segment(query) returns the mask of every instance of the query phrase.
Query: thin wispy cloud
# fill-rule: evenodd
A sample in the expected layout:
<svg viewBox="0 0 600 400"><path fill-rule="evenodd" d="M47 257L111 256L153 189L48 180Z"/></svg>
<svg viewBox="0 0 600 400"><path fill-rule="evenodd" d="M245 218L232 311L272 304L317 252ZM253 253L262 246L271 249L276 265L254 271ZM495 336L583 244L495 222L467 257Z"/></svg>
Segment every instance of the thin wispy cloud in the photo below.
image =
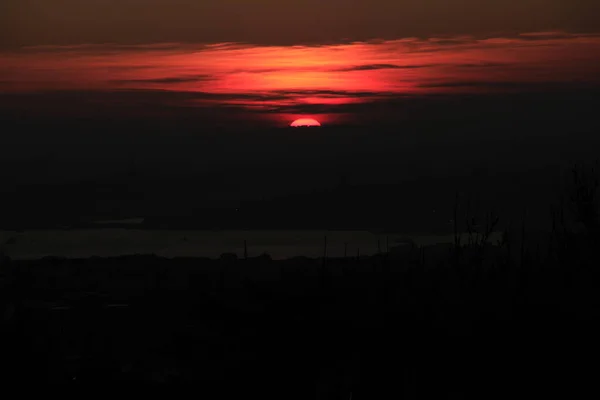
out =
<svg viewBox="0 0 600 400"><path fill-rule="evenodd" d="M407 65L385 64L367 64L365 65L360 65L337 69L336 71L342 72L361 71L383 70L386 69L413 69L428 68L436 66L435 64L433 65L424 64L422 65L414 64L416 65Z"/></svg>
<svg viewBox="0 0 600 400"><path fill-rule="evenodd" d="M497 91L504 90L526 92L550 91L554 92L562 90L568 90L583 89L589 86L586 82L578 82L575 80L570 82L556 82L550 81L528 82L517 82L503 81L497 82L475 81L465 81L449 82L431 83L423 84L422 87L429 89L443 88L452 89L471 88L488 91Z"/></svg>
<svg viewBox="0 0 600 400"><path fill-rule="evenodd" d="M209 75L199 75L195 76L189 76L167 77L158 78L142 79L114 80L114 83L121 84L134 84L138 83L161 84L175 84L207 81L216 79L216 77Z"/></svg>

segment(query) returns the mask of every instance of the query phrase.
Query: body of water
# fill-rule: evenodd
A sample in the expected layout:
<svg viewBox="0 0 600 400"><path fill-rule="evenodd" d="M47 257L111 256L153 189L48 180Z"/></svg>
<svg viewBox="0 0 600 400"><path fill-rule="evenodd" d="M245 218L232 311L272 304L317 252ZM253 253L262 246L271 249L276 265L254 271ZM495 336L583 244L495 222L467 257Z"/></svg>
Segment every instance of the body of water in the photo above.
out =
<svg viewBox="0 0 600 400"><path fill-rule="evenodd" d="M274 259L282 259L296 256L323 257L326 236L327 240L327 255L331 257L342 257L347 250L348 256L355 256L359 250L361 255L371 255L392 247L406 239L411 239L416 245L425 246L441 243L452 243L455 238L451 235L444 236L388 235L380 235L365 231L324 231L320 230L280 231L181 231L129 229L107 229L35 230L20 232L0 231L0 241L4 253L15 259L32 259L53 256L80 258L95 256L105 257L136 254L153 254L165 257L218 257L224 253L234 253L241 257L244 253L244 240L247 244L249 256L257 256L267 252ZM494 244L501 236L497 232L491 239Z"/></svg>

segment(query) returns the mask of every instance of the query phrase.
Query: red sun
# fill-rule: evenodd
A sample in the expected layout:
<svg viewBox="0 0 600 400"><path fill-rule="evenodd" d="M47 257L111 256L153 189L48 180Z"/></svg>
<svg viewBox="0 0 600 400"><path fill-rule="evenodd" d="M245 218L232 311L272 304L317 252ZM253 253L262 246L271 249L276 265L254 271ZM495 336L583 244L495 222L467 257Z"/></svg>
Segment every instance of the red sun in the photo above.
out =
<svg viewBox="0 0 600 400"><path fill-rule="evenodd" d="M302 118L296 120L289 125L292 127L319 127L321 126L320 122L314 119L306 118Z"/></svg>

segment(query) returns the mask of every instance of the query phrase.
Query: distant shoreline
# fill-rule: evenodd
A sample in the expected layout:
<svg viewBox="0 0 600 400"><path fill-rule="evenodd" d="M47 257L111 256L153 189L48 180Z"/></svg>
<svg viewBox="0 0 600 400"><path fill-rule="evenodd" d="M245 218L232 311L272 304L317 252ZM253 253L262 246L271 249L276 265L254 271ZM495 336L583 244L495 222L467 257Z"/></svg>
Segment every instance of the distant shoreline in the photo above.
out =
<svg viewBox="0 0 600 400"><path fill-rule="evenodd" d="M366 256L384 253L399 245L408 244L425 247L439 245L445 246L454 243L454 235L417 234L375 232L366 230L320 230L316 229L294 230L242 230L142 229L131 226L125 228L103 228L48 229L26 230L19 232L0 230L0 240L3 252L12 258L21 259L43 258L49 256L75 258L123 256L133 254L153 254L165 258L184 257L217 258L224 254L235 254L242 258L247 251L250 256L268 254L274 259L284 259L295 257L321 258L325 249L328 257L356 256L358 254ZM497 243L501 236L501 232L495 232L488 240L492 243ZM462 242L467 243L467 235L462 233Z"/></svg>

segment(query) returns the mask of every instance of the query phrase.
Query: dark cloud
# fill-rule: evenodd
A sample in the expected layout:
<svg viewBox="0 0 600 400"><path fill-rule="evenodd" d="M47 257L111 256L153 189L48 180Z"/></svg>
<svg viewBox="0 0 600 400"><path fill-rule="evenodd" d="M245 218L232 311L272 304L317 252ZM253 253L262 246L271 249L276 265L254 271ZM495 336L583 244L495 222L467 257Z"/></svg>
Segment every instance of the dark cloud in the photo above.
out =
<svg viewBox="0 0 600 400"><path fill-rule="evenodd" d="M216 78L211 75L197 75L193 76L188 76L170 77L147 79L116 80L111 82L123 84L138 83L163 84L191 83L192 82L201 82L213 80Z"/></svg>
<svg viewBox="0 0 600 400"><path fill-rule="evenodd" d="M425 125L441 120L494 121L499 114L516 120L525 119L543 122L551 118L569 118L574 121L586 122L595 119L600 87L588 87L584 89L553 86L546 83L528 86L515 82L497 83L475 82L461 82L464 87L483 89L464 94L446 93L401 95L371 92L319 91L283 91L258 94L234 93L230 94L156 90L71 91L19 94L0 94L0 117L12 119L17 125L38 118L63 119L74 122L83 121L82 129L89 129L85 118L116 122L132 120L144 121L145 126L152 126L156 123L171 126L190 123L198 129L209 126L223 126L233 130L256 126L273 126L273 121L281 121L281 115L332 115L344 124L351 124L374 126L390 124L396 126L403 121L417 121ZM299 101L302 96L353 98L361 101L342 102L338 104L310 104ZM498 86L513 88L518 86L519 90L497 91ZM497 90L486 90L493 87Z"/></svg>
<svg viewBox="0 0 600 400"><path fill-rule="evenodd" d="M149 65L114 65L110 66L107 66L106 69L108 69L112 71L135 71L146 70L155 68L155 66Z"/></svg>
<svg viewBox="0 0 600 400"><path fill-rule="evenodd" d="M535 32L533 33L523 33L516 36L520 39L527 41L536 41L557 40L572 39L576 39L584 37L599 37L600 35L596 34L580 34L564 32Z"/></svg>
<svg viewBox="0 0 600 400"><path fill-rule="evenodd" d="M405 97L400 94L396 93L369 91L355 91L333 90L284 90L272 92L288 97L309 96L328 98L362 98L385 97Z"/></svg>
<svg viewBox="0 0 600 400"><path fill-rule="evenodd" d="M411 65L382 64L368 64L362 65L353 66L346 68L337 69L336 71L342 72L361 71L375 70L390 69L415 69L428 68L438 66L435 64Z"/></svg>
<svg viewBox="0 0 600 400"><path fill-rule="evenodd" d="M551 81L529 82L497 81L499 82L483 81L458 81L454 82L445 82L420 84L419 87L424 88L470 88L486 90L516 90L525 93L543 91L565 91L580 90L588 88L600 86L600 83L584 82L561 82Z"/></svg>
<svg viewBox="0 0 600 400"><path fill-rule="evenodd" d="M479 35L451 38L440 38L418 39L407 41L402 41L402 45L406 48L405 53L435 53L453 51L456 49L464 50L485 49L508 47L512 48L521 47L548 47L555 46L556 42L569 41L588 38L598 38L600 35L596 34L571 33L563 32L553 32L549 33L545 32L535 33L514 34L500 36L492 35Z"/></svg>
<svg viewBox="0 0 600 400"><path fill-rule="evenodd" d="M162 51L167 52L179 52L189 50L202 50L214 47L214 45L186 44L184 43L164 43L132 44L116 44L104 43L102 44L88 44L66 45L54 45L26 46L12 49L13 52L42 54L53 53L69 54L70 53L83 54L102 55L120 53L127 53L132 51L141 52L145 51L150 52Z"/></svg>
<svg viewBox="0 0 600 400"><path fill-rule="evenodd" d="M440 67L450 67L473 68L486 68L501 67L509 65L505 63L485 62L478 63L454 64L420 64L408 65L386 64L370 64L353 66L346 68L337 69L334 71L343 72L362 71L392 69L397 70L403 70L420 69Z"/></svg>
<svg viewBox="0 0 600 400"><path fill-rule="evenodd" d="M465 68L487 68L504 67L510 65L506 63L492 62L480 62L478 63L471 63L459 64L451 65L456 67Z"/></svg>
<svg viewBox="0 0 600 400"><path fill-rule="evenodd" d="M26 93L10 93L0 94L0 106L6 109L17 108L28 109L32 111L59 107L66 110L80 108L90 104L101 105L108 108L121 110L125 112L138 106L148 107L148 109L162 107L169 105L176 107L201 107L203 102L208 102L213 109L231 102L237 102L241 104L265 101L282 101L292 98L297 94L284 92L254 93L221 93L199 92L165 90L143 89L125 89L123 90L88 91L75 90L30 92Z"/></svg>
<svg viewBox="0 0 600 400"><path fill-rule="evenodd" d="M278 67L270 68L237 68L226 71L229 73L237 73L254 74L273 73L280 72L283 70L290 72L292 71L296 72L313 71L315 68L307 67L291 67L287 66L284 68ZM333 51L338 51L334 48L327 49ZM304 47L310 47L309 45ZM261 46L264 47L269 47L267 46Z"/></svg>
<svg viewBox="0 0 600 400"><path fill-rule="evenodd" d="M87 91L52 91L11 94L0 94L0 109L13 115L42 116L108 116L112 119L117 118L157 118L161 116L172 116L201 119L207 123L229 121L233 117L251 124L252 119L243 116L255 116L286 113L295 114L330 114L353 113L360 114L372 109L388 109L398 102L405 102L408 97L390 93L324 90L288 91L277 91L262 93L218 93L141 89L131 90ZM320 98L361 99L355 104L307 104L300 101L304 96Z"/></svg>
<svg viewBox="0 0 600 400"><path fill-rule="evenodd" d="M433 38L428 40L428 42L436 45L443 46L456 46L465 45L473 43L474 39L473 37L464 37L462 38Z"/></svg>

